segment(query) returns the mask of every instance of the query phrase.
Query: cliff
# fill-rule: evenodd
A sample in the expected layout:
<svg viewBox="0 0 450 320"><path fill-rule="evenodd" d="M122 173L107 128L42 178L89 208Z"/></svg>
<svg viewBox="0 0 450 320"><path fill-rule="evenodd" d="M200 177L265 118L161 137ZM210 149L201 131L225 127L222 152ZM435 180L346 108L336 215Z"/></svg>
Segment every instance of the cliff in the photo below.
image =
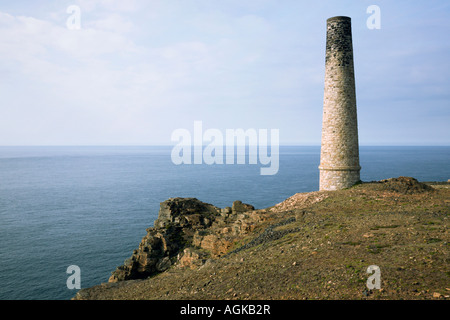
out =
<svg viewBox="0 0 450 320"><path fill-rule="evenodd" d="M143 279L164 271L174 265L194 268L202 265L207 259L220 257L231 247L235 238L252 230L253 226L262 219L253 206L245 204L236 200L231 207L221 209L193 198L172 198L161 203L158 219L154 222L154 227L146 229L147 234L142 240L138 249L134 251L131 257L125 261L124 265L118 267L109 278L109 282L115 282L136 279Z"/></svg>
<svg viewBox="0 0 450 320"><path fill-rule="evenodd" d="M172 198L161 203L158 218L129 258L113 272L107 283L80 290L73 299L328 299L446 299L450 293L448 287L448 220L450 197L449 183L422 183L412 178L402 177L375 182L363 183L341 191L322 191L297 194L272 207L258 210L237 200L228 208L219 208L192 198ZM378 265L381 271L381 290L367 290L367 268L371 265Z"/></svg>

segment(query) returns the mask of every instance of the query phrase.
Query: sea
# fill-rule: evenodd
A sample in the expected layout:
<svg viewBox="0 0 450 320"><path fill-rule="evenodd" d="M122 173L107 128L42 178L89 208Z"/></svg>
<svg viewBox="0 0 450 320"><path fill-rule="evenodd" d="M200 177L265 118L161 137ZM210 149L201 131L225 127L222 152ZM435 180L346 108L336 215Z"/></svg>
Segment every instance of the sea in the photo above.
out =
<svg viewBox="0 0 450 320"><path fill-rule="evenodd" d="M69 266L77 266L81 289L106 282L116 267L122 264L138 246L148 227L152 227L158 214L160 203L172 197L193 197L221 208L231 206L233 201L238 200L251 204L259 209L274 205L297 193L316 191L319 187L319 176L320 146L281 146L279 153L279 172L274 175L260 175L261 164L193 164L174 165L171 156L172 146L95 146L71 147L0 147L0 300L67 300L75 296L78 289L68 283L74 273ZM450 147L380 146L360 146L361 179L365 182L401 176L410 176L422 181L447 181L450 177Z"/></svg>

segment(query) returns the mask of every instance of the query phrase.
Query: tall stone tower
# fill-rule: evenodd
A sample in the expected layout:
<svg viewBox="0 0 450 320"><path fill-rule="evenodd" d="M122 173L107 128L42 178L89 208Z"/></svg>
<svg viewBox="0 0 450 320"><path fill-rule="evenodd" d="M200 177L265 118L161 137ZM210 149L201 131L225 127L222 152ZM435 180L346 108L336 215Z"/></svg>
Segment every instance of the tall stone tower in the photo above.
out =
<svg viewBox="0 0 450 320"><path fill-rule="evenodd" d="M320 167L320 190L336 190L350 187L360 180L360 174L358 136L356 102L353 56L351 21L349 17L338 16L327 19L326 62L323 119Z"/></svg>

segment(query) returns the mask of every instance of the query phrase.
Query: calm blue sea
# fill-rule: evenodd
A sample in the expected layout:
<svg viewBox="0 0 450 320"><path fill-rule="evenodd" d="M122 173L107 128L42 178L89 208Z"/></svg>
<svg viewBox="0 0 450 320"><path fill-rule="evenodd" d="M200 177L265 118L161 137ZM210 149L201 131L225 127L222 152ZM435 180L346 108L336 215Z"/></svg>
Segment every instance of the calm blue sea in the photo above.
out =
<svg viewBox="0 0 450 320"><path fill-rule="evenodd" d="M263 176L259 175L260 165L173 165L170 155L172 147L0 147L0 299L71 299L77 292L67 288L66 281L69 276L66 272L68 265L78 265L81 270L81 287L89 287L107 281L111 272L128 257L157 217L160 202L172 197L194 197L221 207L230 206L234 200L240 200L261 209L282 201L295 193L318 190L319 174L320 147L281 147L279 173L273 176ZM450 177L450 147L360 147L362 181L369 181L401 176L412 176L422 181L447 181Z"/></svg>

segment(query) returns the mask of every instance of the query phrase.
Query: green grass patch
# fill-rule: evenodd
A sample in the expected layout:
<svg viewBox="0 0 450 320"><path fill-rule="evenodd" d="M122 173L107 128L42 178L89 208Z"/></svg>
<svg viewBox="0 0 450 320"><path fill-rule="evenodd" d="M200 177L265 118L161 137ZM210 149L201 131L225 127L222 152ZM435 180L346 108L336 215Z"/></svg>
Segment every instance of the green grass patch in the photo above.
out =
<svg viewBox="0 0 450 320"><path fill-rule="evenodd" d="M346 241L348 242L344 242L341 244L347 245L356 246L361 244L361 242L357 241Z"/></svg>
<svg viewBox="0 0 450 320"><path fill-rule="evenodd" d="M375 226L370 228L370 230L388 229L397 228L401 226L399 225L390 225L386 226Z"/></svg>
<svg viewBox="0 0 450 320"><path fill-rule="evenodd" d="M391 246L390 245L386 245L376 244L374 245L369 245L367 246L367 250L368 252L373 254L377 254L381 252L383 248L387 248Z"/></svg>
<svg viewBox="0 0 450 320"><path fill-rule="evenodd" d="M426 238L426 243L430 244L431 243L437 243L442 241L442 239L436 238L428 238L427 240Z"/></svg>

